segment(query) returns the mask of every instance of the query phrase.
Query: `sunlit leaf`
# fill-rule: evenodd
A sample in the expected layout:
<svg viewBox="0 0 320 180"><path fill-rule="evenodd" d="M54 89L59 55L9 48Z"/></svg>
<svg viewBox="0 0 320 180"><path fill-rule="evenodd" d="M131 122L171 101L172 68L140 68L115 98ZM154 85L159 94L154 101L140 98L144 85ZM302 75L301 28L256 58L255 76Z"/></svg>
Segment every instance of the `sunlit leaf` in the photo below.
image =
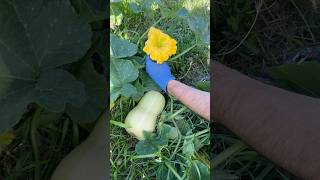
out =
<svg viewBox="0 0 320 180"><path fill-rule="evenodd" d="M210 34L209 25L209 21L204 18L205 17L195 16L190 16L192 17L188 17L187 21L191 30L193 30L196 34L200 36L203 43L209 44L210 40Z"/></svg>
<svg viewBox="0 0 320 180"><path fill-rule="evenodd" d="M136 92L136 88L131 84L130 83L137 79L139 74L139 72L132 63L132 62L128 60L118 59L111 58L110 65L110 94L111 102L115 101L120 95L123 95L127 97L133 96Z"/></svg>
<svg viewBox="0 0 320 180"><path fill-rule="evenodd" d="M183 7L183 8L180 9L176 12L177 16L184 19L188 17L189 14L187 9Z"/></svg>
<svg viewBox="0 0 320 180"><path fill-rule="evenodd" d="M135 55L137 52L137 45L129 42L129 41L122 39L118 38L118 37L111 33L110 36L110 56L114 57L115 58L120 58L129 57Z"/></svg>

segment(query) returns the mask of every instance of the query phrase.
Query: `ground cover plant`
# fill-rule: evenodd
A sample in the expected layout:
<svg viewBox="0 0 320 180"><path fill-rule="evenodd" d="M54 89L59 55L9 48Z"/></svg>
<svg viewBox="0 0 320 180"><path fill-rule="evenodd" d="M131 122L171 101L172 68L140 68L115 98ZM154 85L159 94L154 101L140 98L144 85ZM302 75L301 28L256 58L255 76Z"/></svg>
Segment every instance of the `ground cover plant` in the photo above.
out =
<svg viewBox="0 0 320 180"><path fill-rule="evenodd" d="M216 0L213 4L212 15L214 32L212 36L213 37L214 51L213 58L228 66L236 69L259 81L300 93L315 97L319 97L319 80L318 76L319 68L319 48L318 43L320 35L319 32L319 13L317 9L317 1L301 1L297 0L283 1L274 0L254 1L248 1ZM213 132L211 135L214 140L213 148L212 171L212 175L218 179L293 179L292 175L278 167L263 157L253 150L244 145L241 140L232 133L217 123L213 123Z"/></svg>
<svg viewBox="0 0 320 180"><path fill-rule="evenodd" d="M209 1L204 0L200 1L191 0L177 1L148 0L138 1L121 0L123 1L112 1L110 8L110 25L111 29L110 38L110 52L111 56L110 65L110 106L111 110L110 137L110 179L209 179L210 173L210 148L209 123L191 111L172 97L162 92L165 99L164 109L156 119L156 132L144 134L145 139L138 140L126 131L125 117L137 104L143 95L151 90L161 92L159 87L151 80L145 70L145 61L146 55L143 48L147 38L148 30L152 27L159 29L177 41L177 52L168 61L174 75L178 80L190 85L209 91L209 73L208 69L209 49Z"/></svg>
<svg viewBox="0 0 320 180"><path fill-rule="evenodd" d="M2 0L0 4L0 22L1 26L0 41L0 154L0 178L5 180L14 179L49 179L53 171L62 158L82 141L91 131L91 126L103 114L107 106L107 87L105 68L107 56L106 48L107 36L106 32L107 26L108 10L106 1L92 0L58 0L54 1L36 0L25 1L21 0Z"/></svg>

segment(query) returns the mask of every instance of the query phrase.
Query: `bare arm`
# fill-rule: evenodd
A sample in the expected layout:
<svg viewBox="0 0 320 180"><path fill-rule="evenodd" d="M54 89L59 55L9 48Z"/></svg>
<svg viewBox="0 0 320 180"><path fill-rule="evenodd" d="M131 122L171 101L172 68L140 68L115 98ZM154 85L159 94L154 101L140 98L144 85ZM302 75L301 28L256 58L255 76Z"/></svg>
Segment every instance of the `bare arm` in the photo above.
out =
<svg viewBox="0 0 320 180"><path fill-rule="evenodd" d="M214 99L213 104L213 117L219 122L224 125L244 140L249 145L279 165L304 179L313 180L320 180L320 100L315 98L308 97L263 84L247 77L218 63L214 62L212 67L214 87L213 92Z"/></svg>
<svg viewBox="0 0 320 180"><path fill-rule="evenodd" d="M174 80L170 80L167 86L167 89L169 93L175 97L185 105L193 111L201 116L207 120L210 120L210 94L207 92L201 91L186 85L178 81Z"/></svg>

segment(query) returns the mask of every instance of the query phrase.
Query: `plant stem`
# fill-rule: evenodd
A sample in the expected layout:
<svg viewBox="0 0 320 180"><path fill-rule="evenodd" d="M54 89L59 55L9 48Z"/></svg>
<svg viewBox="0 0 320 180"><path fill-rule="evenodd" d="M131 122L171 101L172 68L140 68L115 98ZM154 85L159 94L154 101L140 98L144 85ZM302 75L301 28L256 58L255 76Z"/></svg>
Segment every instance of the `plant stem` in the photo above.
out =
<svg viewBox="0 0 320 180"><path fill-rule="evenodd" d="M129 126L121 122L113 120L110 120L110 124L112 124L119 127L124 128L129 128L132 126Z"/></svg>
<svg viewBox="0 0 320 180"><path fill-rule="evenodd" d="M168 161L164 161L165 165L167 166L169 170L171 170L174 175L175 175L178 180L184 180L182 178L176 171Z"/></svg>
<svg viewBox="0 0 320 180"><path fill-rule="evenodd" d="M37 122L36 122L39 117L39 116L42 111L42 107L38 106L36 109L36 110L33 115L32 121L31 122L30 137L33 151L35 163L34 178L34 180L40 180L40 162L39 151L37 143Z"/></svg>
<svg viewBox="0 0 320 180"><path fill-rule="evenodd" d="M212 162L214 162L212 167L213 169L217 167L222 163L224 162L235 153L237 152L241 152L243 150L247 148L248 147L241 142L238 142L229 147L224 151L218 155L214 157Z"/></svg>
<svg viewBox="0 0 320 180"><path fill-rule="evenodd" d="M209 132L209 129L205 129L203 130L198 132L194 134L183 137L185 138L189 138L199 136L207 132Z"/></svg>
<svg viewBox="0 0 320 180"><path fill-rule="evenodd" d="M175 113L168 117L168 120L174 119L173 118L187 109L187 107L182 107L182 108L175 112Z"/></svg>
<svg viewBox="0 0 320 180"><path fill-rule="evenodd" d="M168 61L172 61L182 56L198 45L197 43L187 49L185 50L181 53L168 60Z"/></svg>
<svg viewBox="0 0 320 180"><path fill-rule="evenodd" d="M174 151L170 157L170 160L172 160L177 152L181 142L181 136L182 136L180 131L174 119L172 121L176 128L177 128L178 134L178 138L179 136L178 142L174 150Z"/></svg>
<svg viewBox="0 0 320 180"><path fill-rule="evenodd" d="M134 156L133 159L137 159L146 158L153 158L157 156L157 154L148 154L146 155L142 155Z"/></svg>

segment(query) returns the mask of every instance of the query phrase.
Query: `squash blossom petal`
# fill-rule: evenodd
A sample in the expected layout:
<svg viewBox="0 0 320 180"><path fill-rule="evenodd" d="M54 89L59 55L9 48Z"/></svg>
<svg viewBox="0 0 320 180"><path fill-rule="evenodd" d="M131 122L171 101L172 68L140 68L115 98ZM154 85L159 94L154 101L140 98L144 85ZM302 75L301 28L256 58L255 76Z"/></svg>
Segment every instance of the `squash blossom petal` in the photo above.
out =
<svg viewBox="0 0 320 180"><path fill-rule="evenodd" d="M149 55L151 59L155 61L159 64L161 64L169 59L169 57L175 54L176 54L177 48L177 44L176 40L175 40L168 35L164 33L160 30L156 28L152 27L151 27L148 32L148 39L145 43L145 45L143 49L143 51Z"/></svg>

